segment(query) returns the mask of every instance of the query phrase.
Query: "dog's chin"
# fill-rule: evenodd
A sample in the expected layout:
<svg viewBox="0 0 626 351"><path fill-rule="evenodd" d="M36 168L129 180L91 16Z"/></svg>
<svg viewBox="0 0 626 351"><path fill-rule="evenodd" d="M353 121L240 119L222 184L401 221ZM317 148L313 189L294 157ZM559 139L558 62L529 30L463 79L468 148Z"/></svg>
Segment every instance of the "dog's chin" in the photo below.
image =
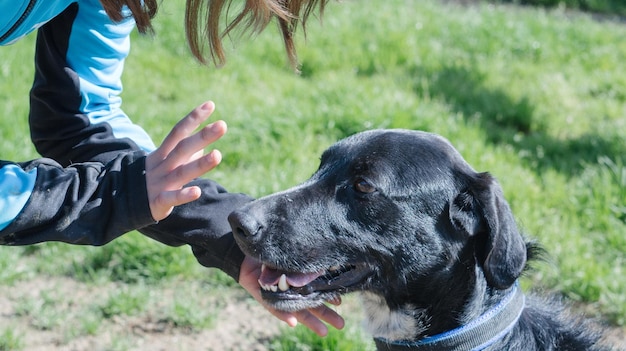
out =
<svg viewBox="0 0 626 351"><path fill-rule="evenodd" d="M301 273L273 268L264 265L264 270L271 271L268 275L277 274L281 276L276 284L263 284L260 278L260 283L263 300L276 309L289 312L317 307L328 301L336 300L342 295L353 291L362 290L366 285L369 278L373 275L374 271L369 265L361 263L344 265L315 273ZM297 285L296 281L302 283Z"/></svg>
<svg viewBox="0 0 626 351"><path fill-rule="evenodd" d="M338 293L314 293L305 296L297 294L276 293L272 292L262 291L262 296L265 302L275 309L283 311L291 312L318 307L325 303L325 301L331 301L336 299L341 295Z"/></svg>

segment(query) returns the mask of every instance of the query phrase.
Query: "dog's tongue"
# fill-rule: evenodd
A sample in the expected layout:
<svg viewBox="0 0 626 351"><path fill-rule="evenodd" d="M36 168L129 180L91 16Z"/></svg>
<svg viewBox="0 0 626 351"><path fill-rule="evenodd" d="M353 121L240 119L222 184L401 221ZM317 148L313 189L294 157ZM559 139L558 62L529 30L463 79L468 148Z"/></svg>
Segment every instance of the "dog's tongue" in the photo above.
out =
<svg viewBox="0 0 626 351"><path fill-rule="evenodd" d="M259 283L265 285L277 285L280 279L281 275L285 274L287 283L293 287L300 287L304 286L308 284L323 274L323 272L309 273L304 273L288 272L270 268L268 267L264 267L259 278Z"/></svg>

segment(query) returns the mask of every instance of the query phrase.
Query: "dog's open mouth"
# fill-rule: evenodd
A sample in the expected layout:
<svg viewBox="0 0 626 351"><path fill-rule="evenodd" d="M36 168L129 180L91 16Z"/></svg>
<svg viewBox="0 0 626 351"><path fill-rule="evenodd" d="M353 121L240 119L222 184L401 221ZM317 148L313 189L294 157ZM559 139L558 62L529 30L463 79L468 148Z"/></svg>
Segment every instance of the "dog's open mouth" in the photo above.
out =
<svg viewBox="0 0 626 351"><path fill-rule="evenodd" d="M258 281L262 290L263 298L269 301L288 300L314 299L327 298L331 296L337 297L340 294L348 292L352 286L353 287L366 280L373 272L371 268L365 264L350 264L332 267L324 271L309 273L290 272L282 270L263 264L261 274Z"/></svg>

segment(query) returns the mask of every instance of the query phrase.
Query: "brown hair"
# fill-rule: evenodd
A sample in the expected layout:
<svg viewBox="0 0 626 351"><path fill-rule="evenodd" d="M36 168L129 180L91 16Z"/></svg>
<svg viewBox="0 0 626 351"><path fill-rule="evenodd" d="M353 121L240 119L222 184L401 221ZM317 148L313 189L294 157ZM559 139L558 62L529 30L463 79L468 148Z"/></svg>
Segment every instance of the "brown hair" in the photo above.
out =
<svg viewBox="0 0 626 351"><path fill-rule="evenodd" d="M220 19L223 13L227 15L233 0L186 0L185 26L187 41L193 55L202 63L206 63L209 56L216 66L220 66L227 62L221 40L238 26L243 24L243 31L250 30L254 33L260 33L270 22L273 18L277 18L289 60L293 67L297 67L297 57L293 39L298 21L302 21L303 31L307 19L317 6L321 17L328 0L246 0L242 10L224 29L220 29ZM112 20L119 21L124 18L122 11L124 5L128 6L135 20L140 33L153 32L151 21L157 12L157 0L101 0L105 10ZM208 43L209 54L205 55L204 40Z"/></svg>

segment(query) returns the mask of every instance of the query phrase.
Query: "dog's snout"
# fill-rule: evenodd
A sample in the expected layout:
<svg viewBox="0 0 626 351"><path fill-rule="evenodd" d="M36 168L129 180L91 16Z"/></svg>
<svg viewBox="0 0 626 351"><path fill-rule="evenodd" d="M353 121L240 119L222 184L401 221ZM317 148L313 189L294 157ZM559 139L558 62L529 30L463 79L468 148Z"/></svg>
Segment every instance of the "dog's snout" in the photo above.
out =
<svg viewBox="0 0 626 351"><path fill-rule="evenodd" d="M259 236L262 229L262 225L259 222L255 217L245 212L239 211L235 211L228 216L228 220L231 226L234 235L239 237L240 239L251 240Z"/></svg>

